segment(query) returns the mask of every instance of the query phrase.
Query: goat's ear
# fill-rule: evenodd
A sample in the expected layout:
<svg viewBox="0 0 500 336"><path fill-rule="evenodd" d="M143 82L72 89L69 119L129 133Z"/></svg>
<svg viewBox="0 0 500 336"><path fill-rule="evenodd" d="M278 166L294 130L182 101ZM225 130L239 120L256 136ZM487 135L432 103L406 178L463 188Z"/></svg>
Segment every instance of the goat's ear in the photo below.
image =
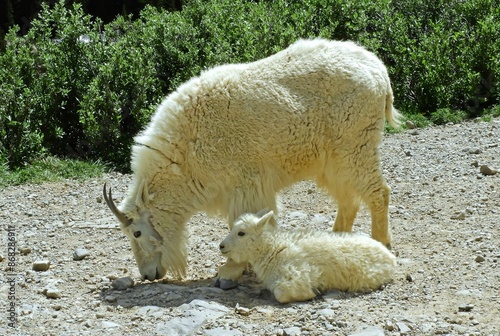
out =
<svg viewBox="0 0 500 336"><path fill-rule="evenodd" d="M152 198L149 194L147 184L145 180L142 180L142 181L138 190L136 198L136 204L140 207L147 207L149 203L150 198Z"/></svg>
<svg viewBox="0 0 500 336"><path fill-rule="evenodd" d="M255 215L260 218L258 219L257 224L259 227L264 225L268 223L270 223L274 225L274 220L270 220L273 218L274 214L275 213L271 210L267 209L264 210L267 210L267 213L262 214L263 210L260 211Z"/></svg>

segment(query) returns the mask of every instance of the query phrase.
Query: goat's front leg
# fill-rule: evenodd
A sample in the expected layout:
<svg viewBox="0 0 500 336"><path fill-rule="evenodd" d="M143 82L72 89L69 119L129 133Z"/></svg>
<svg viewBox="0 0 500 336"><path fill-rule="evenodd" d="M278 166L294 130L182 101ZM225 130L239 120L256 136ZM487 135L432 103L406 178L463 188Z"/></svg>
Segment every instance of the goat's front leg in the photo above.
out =
<svg viewBox="0 0 500 336"><path fill-rule="evenodd" d="M230 289L236 288L239 284L237 282L241 276L247 265L247 262L238 263L233 260L228 258L225 264L220 267L218 271L215 281L214 286L225 290Z"/></svg>

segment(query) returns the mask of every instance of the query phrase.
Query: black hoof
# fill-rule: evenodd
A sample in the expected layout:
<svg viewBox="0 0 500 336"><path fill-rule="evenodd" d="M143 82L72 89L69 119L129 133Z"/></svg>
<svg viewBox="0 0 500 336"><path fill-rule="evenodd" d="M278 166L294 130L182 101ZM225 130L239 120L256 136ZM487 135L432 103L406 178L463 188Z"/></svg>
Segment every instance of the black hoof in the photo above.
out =
<svg viewBox="0 0 500 336"><path fill-rule="evenodd" d="M237 287L238 285L238 283L234 281L230 280L222 279L216 279L215 284L214 282L214 287L217 287L222 289L225 290L233 289Z"/></svg>

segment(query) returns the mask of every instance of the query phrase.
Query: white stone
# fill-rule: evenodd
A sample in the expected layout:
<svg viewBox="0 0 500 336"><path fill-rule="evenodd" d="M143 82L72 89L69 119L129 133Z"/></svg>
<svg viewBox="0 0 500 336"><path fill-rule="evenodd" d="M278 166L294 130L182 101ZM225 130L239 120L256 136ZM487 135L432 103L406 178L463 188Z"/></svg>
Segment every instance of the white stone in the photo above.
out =
<svg viewBox="0 0 500 336"><path fill-rule="evenodd" d="M87 250L83 248L78 248L74 251L73 255L73 259L76 261L78 261L82 260L89 255L90 255L90 252Z"/></svg>
<svg viewBox="0 0 500 336"><path fill-rule="evenodd" d="M335 319L335 314L334 310L327 308L323 309L322 309L317 312L318 314L319 315L325 317L326 319L327 320L331 322L332 321Z"/></svg>
<svg viewBox="0 0 500 336"><path fill-rule="evenodd" d="M57 288L49 287L50 288L46 288L43 290L43 294L48 298L55 299L59 299L61 296L60 292Z"/></svg>
<svg viewBox="0 0 500 336"><path fill-rule="evenodd" d="M289 327L284 329L284 335L289 336L297 336L301 335L301 329L298 327Z"/></svg>
<svg viewBox="0 0 500 336"><path fill-rule="evenodd" d="M196 299L189 303L179 306L177 311L181 315L163 323L157 324L156 329L157 333L173 336L181 336L194 334L205 323L213 320L224 315L225 314L230 311L227 307L215 302L208 302Z"/></svg>
<svg viewBox="0 0 500 336"><path fill-rule="evenodd" d="M119 324L109 321L102 321L101 324L102 327L107 329L108 328L119 328L120 326Z"/></svg>

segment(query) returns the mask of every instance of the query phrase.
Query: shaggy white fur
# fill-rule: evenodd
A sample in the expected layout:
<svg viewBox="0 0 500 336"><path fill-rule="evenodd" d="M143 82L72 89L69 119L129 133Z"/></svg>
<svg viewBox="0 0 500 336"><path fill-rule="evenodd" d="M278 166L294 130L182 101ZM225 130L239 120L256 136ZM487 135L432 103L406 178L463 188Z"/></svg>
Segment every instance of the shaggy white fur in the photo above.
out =
<svg viewBox="0 0 500 336"><path fill-rule="evenodd" d="M317 39L299 41L279 53L253 63L218 66L183 84L162 102L146 129L136 137L133 149L132 164L135 180L119 211L131 221L122 220L123 231L129 236L137 263L143 277L150 279L162 278L168 271L178 276L184 275L186 268L186 223L192 215L200 211L220 214L228 219L229 227L241 213L254 212L266 207L276 211L276 192L302 179L314 179L337 200L339 208L333 231L350 231L361 201L368 205L372 219L372 238L389 245L391 239L388 222L389 188L382 177L378 150L384 126L384 116L392 125L398 125L399 113L392 107L393 95L386 68L376 56L353 43ZM219 271L219 278L232 280L238 278L245 265L229 260Z"/></svg>
<svg viewBox="0 0 500 336"><path fill-rule="evenodd" d="M348 291L365 292L377 289L392 279L396 264L396 258L385 246L371 238L352 234L299 230L292 231L280 229L274 221L269 221L275 213L270 212L255 214L244 214L236 220L230 233L220 244L221 253L237 262L250 262L256 275L281 303L310 300L315 297L318 293L333 289Z"/></svg>

